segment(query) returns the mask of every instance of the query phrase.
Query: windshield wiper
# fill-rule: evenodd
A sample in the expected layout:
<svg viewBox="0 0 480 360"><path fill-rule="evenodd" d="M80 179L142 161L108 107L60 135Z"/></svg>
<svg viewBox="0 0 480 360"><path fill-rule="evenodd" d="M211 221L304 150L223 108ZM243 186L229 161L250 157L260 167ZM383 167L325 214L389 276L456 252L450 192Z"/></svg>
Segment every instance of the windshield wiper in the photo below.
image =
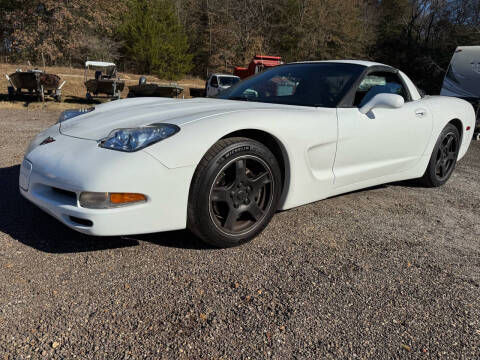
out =
<svg viewBox="0 0 480 360"><path fill-rule="evenodd" d="M251 98L247 97L239 96L232 96L234 97L230 97L227 99L231 100L248 101L252 101Z"/></svg>

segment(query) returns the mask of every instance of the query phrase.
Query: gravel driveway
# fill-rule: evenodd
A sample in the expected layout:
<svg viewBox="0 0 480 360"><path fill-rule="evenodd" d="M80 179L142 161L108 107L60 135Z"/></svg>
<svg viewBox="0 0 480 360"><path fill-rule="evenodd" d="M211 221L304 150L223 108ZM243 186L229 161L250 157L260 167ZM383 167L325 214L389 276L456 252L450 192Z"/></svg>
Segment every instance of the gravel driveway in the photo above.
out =
<svg viewBox="0 0 480 360"><path fill-rule="evenodd" d="M48 358L111 359L216 359L425 358L480 359L480 142L474 142L448 184L438 189L424 189L413 182L390 184L333 198L277 214L262 235L247 245L225 250L209 249L186 231L163 233L124 238L93 238L74 232L22 199L17 188L19 165L28 142L37 132L55 122L58 113L0 109L0 359Z"/></svg>

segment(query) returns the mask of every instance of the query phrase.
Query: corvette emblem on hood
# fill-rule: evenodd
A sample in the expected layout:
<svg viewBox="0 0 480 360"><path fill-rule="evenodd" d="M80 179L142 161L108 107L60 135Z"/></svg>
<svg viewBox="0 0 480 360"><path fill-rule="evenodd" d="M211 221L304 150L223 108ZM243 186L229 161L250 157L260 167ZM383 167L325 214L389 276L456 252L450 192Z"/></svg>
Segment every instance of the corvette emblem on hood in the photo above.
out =
<svg viewBox="0 0 480 360"><path fill-rule="evenodd" d="M39 145L43 145L51 143L57 140L53 139L55 138L48 136L50 137L48 137L42 141Z"/></svg>

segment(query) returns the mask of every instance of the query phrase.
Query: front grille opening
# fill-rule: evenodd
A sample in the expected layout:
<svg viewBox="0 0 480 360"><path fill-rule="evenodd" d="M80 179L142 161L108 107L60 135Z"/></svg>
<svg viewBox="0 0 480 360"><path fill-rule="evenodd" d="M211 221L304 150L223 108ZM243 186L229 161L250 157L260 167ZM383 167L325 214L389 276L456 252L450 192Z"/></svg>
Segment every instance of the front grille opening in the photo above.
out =
<svg viewBox="0 0 480 360"><path fill-rule="evenodd" d="M77 197L75 192L68 191L66 190L53 187L51 187L52 191L53 191L56 193L60 194L69 198L75 201L76 201Z"/></svg>
<svg viewBox="0 0 480 360"><path fill-rule="evenodd" d="M72 216L69 216L69 219L73 222L82 226L88 227L92 227L93 226L93 222L90 220L80 218Z"/></svg>

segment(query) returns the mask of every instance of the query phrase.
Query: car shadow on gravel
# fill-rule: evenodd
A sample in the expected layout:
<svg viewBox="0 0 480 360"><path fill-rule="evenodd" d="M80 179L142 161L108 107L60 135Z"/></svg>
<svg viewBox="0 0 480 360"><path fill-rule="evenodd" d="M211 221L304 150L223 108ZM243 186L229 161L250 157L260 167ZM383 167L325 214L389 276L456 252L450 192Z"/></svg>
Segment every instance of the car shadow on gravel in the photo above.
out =
<svg viewBox="0 0 480 360"><path fill-rule="evenodd" d="M180 230L176 231L172 231L159 233L146 234L127 236L121 238L132 240L141 241L145 241L157 245L165 247L178 248L190 250L213 250L218 249L205 243L197 237L187 230Z"/></svg>
<svg viewBox="0 0 480 360"><path fill-rule="evenodd" d="M124 237L97 237L85 235L72 230L22 197L18 188L18 180L20 165L0 169L0 232L10 235L14 239L28 246L47 253L74 253L137 246L140 241L146 241L161 246L189 249L207 249L210 248L188 231L177 231L153 234Z"/></svg>
<svg viewBox="0 0 480 360"><path fill-rule="evenodd" d="M420 179L409 179L411 180L407 180L395 182L387 184L389 186L401 187L408 188L429 188L421 182Z"/></svg>
<svg viewBox="0 0 480 360"><path fill-rule="evenodd" d="M102 238L93 237L78 233L70 229L23 198L20 193L18 187L18 180L20 165L10 167L0 168L0 231L9 235L14 239L26 245L47 253L71 253L102 250L116 248L138 245L138 242L133 240L127 240L116 237Z"/></svg>

